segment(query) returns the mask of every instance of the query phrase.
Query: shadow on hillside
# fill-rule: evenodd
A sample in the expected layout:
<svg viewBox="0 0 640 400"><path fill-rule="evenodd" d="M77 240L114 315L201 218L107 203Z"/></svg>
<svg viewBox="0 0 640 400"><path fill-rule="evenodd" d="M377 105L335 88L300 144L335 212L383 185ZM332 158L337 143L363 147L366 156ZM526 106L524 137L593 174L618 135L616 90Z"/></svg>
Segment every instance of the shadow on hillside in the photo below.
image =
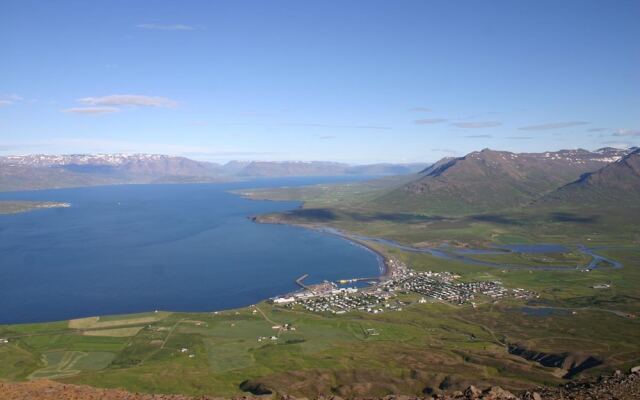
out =
<svg viewBox="0 0 640 400"><path fill-rule="evenodd" d="M333 221L337 219L337 214L331 210L325 209L298 209L285 213L288 215L296 219L303 219L309 221L320 222L324 222Z"/></svg>
<svg viewBox="0 0 640 400"><path fill-rule="evenodd" d="M565 212L554 212L550 214L551 219L555 222L572 222L577 223L588 224L597 223L601 217L597 216L584 216L573 213Z"/></svg>
<svg viewBox="0 0 640 400"><path fill-rule="evenodd" d="M503 215L493 214L486 214L482 215L474 215L467 217L473 221L482 222L486 222L504 225L522 225L523 221L513 218L508 217Z"/></svg>
<svg viewBox="0 0 640 400"><path fill-rule="evenodd" d="M437 216L428 216L416 214L398 213L373 213L369 214L353 213L346 213L350 218L362 222L379 221L383 221L403 223L412 223L431 222L448 220L448 218Z"/></svg>
<svg viewBox="0 0 640 400"><path fill-rule="evenodd" d="M337 213L329 209L318 208L316 209L302 209L294 210L288 213L291 217L304 220L318 222L328 222L333 221L339 218L345 218L360 222L386 221L400 223L414 223L440 221L448 220L448 218L436 216L427 216L415 214L397 213L373 213L343 212Z"/></svg>

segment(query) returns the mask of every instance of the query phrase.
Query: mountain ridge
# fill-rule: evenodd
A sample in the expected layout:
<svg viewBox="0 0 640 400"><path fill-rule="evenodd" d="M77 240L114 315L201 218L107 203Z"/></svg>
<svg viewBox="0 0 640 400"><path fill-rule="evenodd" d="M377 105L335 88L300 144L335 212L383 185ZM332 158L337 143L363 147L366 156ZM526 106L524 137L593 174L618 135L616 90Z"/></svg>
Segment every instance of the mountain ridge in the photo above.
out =
<svg viewBox="0 0 640 400"><path fill-rule="evenodd" d="M595 171L583 174L580 178L563 186L541 198L537 203L546 204L562 205L570 201L587 201L594 206L605 207L615 200L615 206L622 204L640 205L640 149L636 149L620 159Z"/></svg>
<svg viewBox="0 0 640 400"><path fill-rule="evenodd" d="M453 214L490 211L523 205L580 178L583 174L593 172L608 164L619 160L633 149L602 148L592 152L583 149L536 153L515 153L486 149L472 152L462 157L444 158L417 174L416 179L392 189L372 200L373 205L379 208L405 212L423 212L435 214Z"/></svg>
<svg viewBox="0 0 640 400"><path fill-rule="evenodd" d="M185 157L156 154L115 154L68 154L58 155L36 154L20 156L0 156L0 190L25 190L100 185L138 183L179 183L183 182L198 183L217 182L253 178L314 176L389 175L414 173L425 168L428 163L351 165L344 163L317 161L231 161L225 164L193 160Z"/></svg>

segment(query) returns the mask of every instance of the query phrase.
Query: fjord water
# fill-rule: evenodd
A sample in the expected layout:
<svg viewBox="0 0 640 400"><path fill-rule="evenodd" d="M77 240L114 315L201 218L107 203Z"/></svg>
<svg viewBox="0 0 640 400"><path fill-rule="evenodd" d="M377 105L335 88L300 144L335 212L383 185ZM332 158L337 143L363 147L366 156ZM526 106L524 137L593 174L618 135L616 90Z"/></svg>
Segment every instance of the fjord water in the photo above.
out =
<svg viewBox="0 0 640 400"><path fill-rule="evenodd" d="M288 210L300 206L295 202L252 201L227 192L241 188L310 184L337 179L306 178L267 180L229 184L131 185L51 190L0 194L0 199L18 199L70 202L71 208L44 209L21 214L0 216L0 323L40 322L88 316L161 310L182 311L211 311L243 306L296 289L295 279L308 272L310 282L380 274L376 254L336 236L290 226L252 223L247 217L258 214Z"/></svg>

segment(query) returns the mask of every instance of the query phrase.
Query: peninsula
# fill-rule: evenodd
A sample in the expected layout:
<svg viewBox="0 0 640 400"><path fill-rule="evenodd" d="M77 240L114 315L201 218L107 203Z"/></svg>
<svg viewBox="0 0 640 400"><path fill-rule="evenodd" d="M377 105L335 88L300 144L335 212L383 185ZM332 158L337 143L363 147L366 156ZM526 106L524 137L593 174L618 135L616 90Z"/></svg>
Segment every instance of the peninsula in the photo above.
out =
<svg viewBox="0 0 640 400"><path fill-rule="evenodd" d="M31 201L0 201L0 214L13 214L31 211L39 209L60 208L66 208L71 206L71 204L63 202L53 202Z"/></svg>

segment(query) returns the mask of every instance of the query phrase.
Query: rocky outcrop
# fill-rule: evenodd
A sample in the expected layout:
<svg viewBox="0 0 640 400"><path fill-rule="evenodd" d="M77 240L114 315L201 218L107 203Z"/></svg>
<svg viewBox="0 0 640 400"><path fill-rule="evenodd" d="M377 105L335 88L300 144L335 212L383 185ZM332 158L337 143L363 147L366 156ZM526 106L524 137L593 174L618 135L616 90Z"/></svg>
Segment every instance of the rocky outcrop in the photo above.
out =
<svg viewBox="0 0 640 400"><path fill-rule="evenodd" d="M535 351L518 345L510 344L508 348L509 353L519 356L527 360L536 362L546 367L558 368L564 371L562 377L566 379L572 378L581 372L585 370L602 364L602 361L591 355L567 353L563 353L555 354Z"/></svg>
<svg viewBox="0 0 640 400"><path fill-rule="evenodd" d="M244 380L239 386L240 389L245 392L248 392L254 395L269 395L273 393L272 390L267 387L264 383L258 382L251 380Z"/></svg>

